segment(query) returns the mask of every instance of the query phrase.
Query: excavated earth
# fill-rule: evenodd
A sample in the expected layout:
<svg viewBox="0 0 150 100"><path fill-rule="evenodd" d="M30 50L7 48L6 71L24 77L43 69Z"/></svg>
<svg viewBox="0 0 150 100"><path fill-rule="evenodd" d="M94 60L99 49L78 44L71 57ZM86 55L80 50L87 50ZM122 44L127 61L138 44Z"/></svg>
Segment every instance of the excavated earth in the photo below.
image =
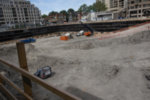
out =
<svg viewBox="0 0 150 100"><path fill-rule="evenodd" d="M150 31L144 31L139 33L122 37L99 40L98 38L92 37L87 38L83 36L78 38L74 36L74 39L67 41L60 41L59 37L55 37L38 39L36 43L26 44L26 50L28 61L28 65L31 75L39 68L46 66L51 66L54 73L52 77L45 80L44 81L49 83L56 87L64 90L74 95L79 97L84 100L149 100L150 96ZM16 47L14 43L0 46L0 57L6 60L15 65L18 65L18 59L17 54ZM61 100L60 98L34 83L33 84L33 94L35 100ZM1 64L0 67L0 71L6 72L8 77L22 88L21 77L17 73L6 66ZM16 92L12 92L20 98L22 97ZM13 91L10 87L6 85L7 87Z"/></svg>

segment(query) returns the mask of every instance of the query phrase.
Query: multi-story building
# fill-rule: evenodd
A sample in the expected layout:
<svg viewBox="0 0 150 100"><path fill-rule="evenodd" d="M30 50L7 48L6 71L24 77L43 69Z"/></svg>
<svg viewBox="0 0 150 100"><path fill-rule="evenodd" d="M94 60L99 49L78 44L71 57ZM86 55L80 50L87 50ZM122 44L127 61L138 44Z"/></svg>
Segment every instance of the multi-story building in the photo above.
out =
<svg viewBox="0 0 150 100"><path fill-rule="evenodd" d="M133 18L143 17L146 16L150 16L150 0L128 0L128 17Z"/></svg>
<svg viewBox="0 0 150 100"><path fill-rule="evenodd" d="M108 11L119 11L127 7L127 0L97 0L95 1L100 1L104 3L106 6Z"/></svg>
<svg viewBox="0 0 150 100"><path fill-rule="evenodd" d="M110 0L110 11L120 11L126 8L127 6L127 2L126 1L128 0Z"/></svg>
<svg viewBox="0 0 150 100"><path fill-rule="evenodd" d="M0 0L0 25L3 24L11 24L26 23L32 23L37 24L35 23L40 23L41 13L40 15L40 10L32 4L31 5L30 1L26 0Z"/></svg>
<svg viewBox="0 0 150 100"><path fill-rule="evenodd" d="M125 18L127 14L127 12L126 12L128 7L128 3L127 0L98 0L96 1L100 1L104 3L105 3L105 4L107 7L108 8L107 11L109 11L113 13L113 18L116 19L121 18Z"/></svg>
<svg viewBox="0 0 150 100"><path fill-rule="evenodd" d="M98 0L96 1L100 1L104 3L105 3L105 6L106 4L108 9L109 7L108 11L112 11L117 14L114 15L116 16L115 19L119 18L120 17L134 18L145 17L150 17L150 0Z"/></svg>

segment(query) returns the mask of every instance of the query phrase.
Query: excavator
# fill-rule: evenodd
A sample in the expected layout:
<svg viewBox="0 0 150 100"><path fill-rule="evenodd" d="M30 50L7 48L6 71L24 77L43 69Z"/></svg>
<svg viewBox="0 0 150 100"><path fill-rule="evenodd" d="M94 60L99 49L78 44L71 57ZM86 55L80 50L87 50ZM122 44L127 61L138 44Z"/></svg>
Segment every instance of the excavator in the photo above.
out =
<svg viewBox="0 0 150 100"><path fill-rule="evenodd" d="M87 24L84 24L81 20L80 23L84 28L88 29L88 32L85 32L84 35L87 36L92 36L94 33L94 29L92 28Z"/></svg>

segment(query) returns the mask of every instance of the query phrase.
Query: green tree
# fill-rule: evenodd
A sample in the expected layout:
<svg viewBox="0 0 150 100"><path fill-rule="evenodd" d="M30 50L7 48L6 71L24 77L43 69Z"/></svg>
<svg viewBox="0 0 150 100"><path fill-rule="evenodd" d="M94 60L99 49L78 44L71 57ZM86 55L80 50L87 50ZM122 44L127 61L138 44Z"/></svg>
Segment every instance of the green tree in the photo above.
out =
<svg viewBox="0 0 150 100"><path fill-rule="evenodd" d="M82 4L78 10L79 13L86 14L88 13L88 6L85 4L83 4L83 6Z"/></svg>
<svg viewBox="0 0 150 100"><path fill-rule="evenodd" d="M104 3L100 2L102 1L98 1L96 2L91 6L93 6L92 10L93 8L93 11L98 12L107 10L107 8Z"/></svg>
<svg viewBox="0 0 150 100"><path fill-rule="evenodd" d="M75 15L75 13L74 9L70 8L70 10L69 8L67 12L69 13L67 14L74 15Z"/></svg>
<svg viewBox="0 0 150 100"><path fill-rule="evenodd" d="M65 10L63 10L58 13L65 16L67 16L67 11Z"/></svg>
<svg viewBox="0 0 150 100"><path fill-rule="evenodd" d="M43 13L42 18L46 18L47 16L48 15L44 14Z"/></svg>
<svg viewBox="0 0 150 100"><path fill-rule="evenodd" d="M58 14L59 13L55 11L51 11L49 14L49 16L53 16Z"/></svg>
<svg viewBox="0 0 150 100"><path fill-rule="evenodd" d="M88 6L88 8L87 12L95 11L94 10L93 5L89 5L91 6Z"/></svg>
<svg viewBox="0 0 150 100"><path fill-rule="evenodd" d="M74 21L77 19L76 13L74 9L70 8L71 9L68 9L67 13L68 11L68 17L71 22L71 20Z"/></svg>
<svg viewBox="0 0 150 100"><path fill-rule="evenodd" d="M61 17L60 19L66 19L64 20L68 21L68 14L66 10L63 10L59 12L59 13Z"/></svg>

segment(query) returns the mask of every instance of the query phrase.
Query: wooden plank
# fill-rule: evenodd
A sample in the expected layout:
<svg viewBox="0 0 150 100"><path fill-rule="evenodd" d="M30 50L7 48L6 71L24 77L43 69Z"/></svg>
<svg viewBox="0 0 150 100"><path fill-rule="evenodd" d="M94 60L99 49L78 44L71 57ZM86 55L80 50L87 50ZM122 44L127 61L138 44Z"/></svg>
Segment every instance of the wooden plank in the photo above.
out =
<svg viewBox="0 0 150 100"><path fill-rule="evenodd" d="M0 84L2 84L3 79L0 77ZM1 74L1 73L0 72L0 74Z"/></svg>
<svg viewBox="0 0 150 100"><path fill-rule="evenodd" d="M41 79L31 74L27 71L22 69L22 68L17 67L1 59L0 58L0 62L17 71L18 72L19 72L31 80L39 84L48 90L61 97L65 100L81 100L81 99L75 96L74 96L71 94L62 90L56 88L50 84L49 84L45 82Z"/></svg>
<svg viewBox="0 0 150 100"><path fill-rule="evenodd" d="M10 100L17 100L17 98L11 93L0 83L0 89L2 92L3 93L8 97L5 98L8 98Z"/></svg>
<svg viewBox="0 0 150 100"><path fill-rule="evenodd" d="M22 90L18 87L6 77L4 75L0 74L0 78L5 81L14 88L21 94L28 100L34 100L32 98L25 93L22 91L24 90Z"/></svg>
<svg viewBox="0 0 150 100"><path fill-rule="evenodd" d="M18 56L20 67L25 70L28 71L28 69L26 55L24 43L18 43L16 44L17 48ZM30 79L29 79L26 77L22 75L24 90L24 92L28 94L28 95L32 97L32 87Z"/></svg>

